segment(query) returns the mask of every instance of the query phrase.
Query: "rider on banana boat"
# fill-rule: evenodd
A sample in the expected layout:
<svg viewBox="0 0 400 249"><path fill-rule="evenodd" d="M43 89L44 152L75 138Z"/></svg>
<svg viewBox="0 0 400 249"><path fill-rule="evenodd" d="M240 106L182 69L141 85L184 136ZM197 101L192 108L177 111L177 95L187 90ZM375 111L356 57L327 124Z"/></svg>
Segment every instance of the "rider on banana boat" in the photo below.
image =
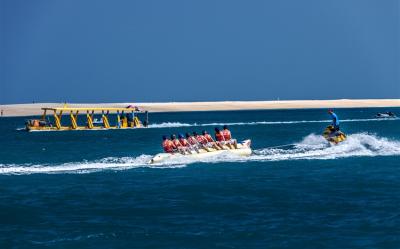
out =
<svg viewBox="0 0 400 249"><path fill-rule="evenodd" d="M182 146L186 147L190 147L190 145L187 139L186 140L183 134L179 134L178 136L179 138L179 142L180 142Z"/></svg>
<svg viewBox="0 0 400 249"><path fill-rule="evenodd" d="M190 152L189 148L183 145L182 144L179 139L178 140L175 134L172 134L171 136L171 140L176 148L177 148L178 151L183 154L190 153Z"/></svg>
<svg viewBox="0 0 400 249"><path fill-rule="evenodd" d="M187 133L185 134L186 136L186 140L187 140L189 145L192 150L193 148L196 152L200 152L197 150L200 148L199 144L195 138L195 137L190 134L191 133Z"/></svg>
<svg viewBox="0 0 400 249"><path fill-rule="evenodd" d="M236 149L238 148L237 145L237 141L236 139L232 139L231 132L229 130L227 125L225 125L224 124L222 133L225 141Z"/></svg>
<svg viewBox="0 0 400 249"><path fill-rule="evenodd" d="M163 143L162 141L162 146L165 152L173 154L171 153L174 153L178 151L178 149L177 148L171 140L167 138L168 137L164 135L163 137L162 135Z"/></svg>
<svg viewBox="0 0 400 249"><path fill-rule="evenodd" d="M180 134L178 135L180 144L185 148L188 153L192 154L192 149L198 152L198 150L197 149L192 147L190 143L188 141L183 134Z"/></svg>
<svg viewBox="0 0 400 249"><path fill-rule="evenodd" d="M221 145L221 147L217 144L209 133L205 130L204 131L203 129L202 134L206 141L206 145L209 147L211 147L215 149L219 150L223 149Z"/></svg>
<svg viewBox="0 0 400 249"><path fill-rule="evenodd" d="M214 142L211 137L211 136L208 135L209 138L211 138L211 140L206 137L207 133L206 131L202 131L202 134L197 134L196 132L192 133L195 135L197 141L202 145L207 148L213 148L217 150L221 149L214 143Z"/></svg>
<svg viewBox="0 0 400 249"><path fill-rule="evenodd" d="M222 131L220 131L218 127L215 127L215 138L218 145L219 146L223 148L224 144L225 145L229 148L231 149L233 148L230 143L228 143L225 139L224 135L223 135Z"/></svg>
<svg viewBox="0 0 400 249"><path fill-rule="evenodd" d="M201 135L197 134L197 132L193 132L193 136L196 140L198 142L199 146L209 152L210 151L208 146L207 145L207 141L205 137Z"/></svg>

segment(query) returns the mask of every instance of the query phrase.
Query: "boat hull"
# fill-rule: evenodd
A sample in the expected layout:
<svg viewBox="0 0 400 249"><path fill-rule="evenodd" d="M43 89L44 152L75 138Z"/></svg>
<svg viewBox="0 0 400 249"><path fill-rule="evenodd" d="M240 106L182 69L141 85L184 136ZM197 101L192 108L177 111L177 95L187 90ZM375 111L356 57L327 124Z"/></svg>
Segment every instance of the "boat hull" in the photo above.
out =
<svg viewBox="0 0 400 249"><path fill-rule="evenodd" d="M189 158L195 160L199 160L216 156L225 153L229 153L234 155L243 156L250 156L252 153L251 144L251 140L246 140L241 143L238 144L238 149L229 149L227 148L223 150L217 150L210 148L211 151L207 151L203 149L200 149L199 152L194 151L190 154L183 155L179 153L160 153L156 155L148 162L149 164L160 163L166 161L168 161L181 158Z"/></svg>
<svg viewBox="0 0 400 249"><path fill-rule="evenodd" d="M323 137L328 141L331 143L336 144L337 144L346 140L347 138L345 134L343 132L339 131L335 131L333 127L334 126L327 126L323 133Z"/></svg>
<svg viewBox="0 0 400 249"><path fill-rule="evenodd" d="M93 130L118 130L133 129L137 129L146 128L144 127L111 127L107 128L101 127L92 127L94 128L80 127L75 128L67 127L62 127L58 128L53 126L52 127L48 126L42 126L40 127L25 127L26 131L32 132L37 131L74 131Z"/></svg>

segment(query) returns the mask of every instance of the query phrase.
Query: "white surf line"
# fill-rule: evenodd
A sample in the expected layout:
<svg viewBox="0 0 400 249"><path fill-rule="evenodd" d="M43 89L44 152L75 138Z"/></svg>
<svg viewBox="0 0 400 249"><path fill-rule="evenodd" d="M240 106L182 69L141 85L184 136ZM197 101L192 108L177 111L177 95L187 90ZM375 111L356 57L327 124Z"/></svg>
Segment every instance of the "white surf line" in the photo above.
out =
<svg viewBox="0 0 400 249"><path fill-rule="evenodd" d="M162 128L185 127L191 127L214 126L231 125L229 126L246 125L268 125L285 124L289 124L312 123L328 123L332 121L330 120L300 120L296 121L265 121L243 122L233 122L221 123L217 122L213 123L207 123L203 124L193 123L192 124L188 123L172 122L168 122L157 124L153 124L149 125L149 128ZM340 120L340 122L358 122L379 121L389 121L400 120L399 118L391 119L386 119L370 118L368 119L348 119Z"/></svg>

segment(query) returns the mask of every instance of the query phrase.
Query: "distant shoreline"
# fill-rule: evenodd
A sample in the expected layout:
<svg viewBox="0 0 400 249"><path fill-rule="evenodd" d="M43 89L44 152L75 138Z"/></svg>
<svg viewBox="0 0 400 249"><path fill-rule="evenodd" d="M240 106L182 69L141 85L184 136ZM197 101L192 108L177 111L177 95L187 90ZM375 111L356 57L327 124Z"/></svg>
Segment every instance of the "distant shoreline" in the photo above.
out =
<svg viewBox="0 0 400 249"><path fill-rule="evenodd" d="M125 107L129 105L134 105L150 112L175 112L198 111L223 111L246 110L293 109L337 108L358 108L381 107L400 107L400 99L341 99L337 100L293 100L271 101L226 101L204 102L179 102L157 103L87 103L68 103L68 107ZM64 103L32 103L30 104L20 104L0 105L0 108L3 112L3 117L24 116L42 115L41 107L62 107Z"/></svg>

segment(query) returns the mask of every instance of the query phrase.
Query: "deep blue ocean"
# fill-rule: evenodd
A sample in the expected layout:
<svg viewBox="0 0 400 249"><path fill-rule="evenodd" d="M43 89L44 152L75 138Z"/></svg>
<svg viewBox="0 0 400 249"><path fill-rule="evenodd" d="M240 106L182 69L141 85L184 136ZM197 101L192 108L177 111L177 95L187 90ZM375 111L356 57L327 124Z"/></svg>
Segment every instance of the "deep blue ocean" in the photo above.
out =
<svg viewBox="0 0 400 249"><path fill-rule="evenodd" d="M0 118L0 248L296 248L400 248L400 119L380 120L373 118L377 112L390 110L400 115L400 108L366 108L360 109L335 109L341 120L341 129L348 134L348 140L336 146L329 145L320 135L329 122L329 116L324 109L214 112L150 113L151 126L147 129L103 131L27 132L22 129L25 118ZM161 135L190 131L211 130L227 123L237 140L252 139L254 155L244 158L226 155L201 161L179 160L148 166L147 161L161 150Z"/></svg>

